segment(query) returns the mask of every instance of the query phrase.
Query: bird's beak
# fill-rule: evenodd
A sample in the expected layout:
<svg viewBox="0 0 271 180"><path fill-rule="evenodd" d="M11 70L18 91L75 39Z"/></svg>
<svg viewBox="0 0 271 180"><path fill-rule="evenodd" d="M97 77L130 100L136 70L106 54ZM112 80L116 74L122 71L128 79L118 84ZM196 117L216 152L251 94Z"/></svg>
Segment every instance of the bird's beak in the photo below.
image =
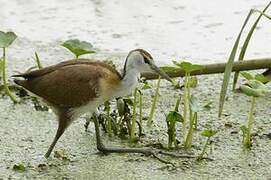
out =
<svg viewBox="0 0 271 180"><path fill-rule="evenodd" d="M153 70L163 78L167 80L172 83L173 83L173 81L165 72L161 71L159 67L157 67L154 63L150 63L150 68Z"/></svg>

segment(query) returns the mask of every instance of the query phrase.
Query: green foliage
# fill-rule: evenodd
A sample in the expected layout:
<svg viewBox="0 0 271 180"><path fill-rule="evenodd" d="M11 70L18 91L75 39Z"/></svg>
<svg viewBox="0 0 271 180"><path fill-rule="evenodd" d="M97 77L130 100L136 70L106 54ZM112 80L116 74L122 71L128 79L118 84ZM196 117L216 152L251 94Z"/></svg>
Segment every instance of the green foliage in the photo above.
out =
<svg viewBox="0 0 271 180"><path fill-rule="evenodd" d="M233 47L229 58L225 69L223 83L221 88L219 104L219 111L218 116L221 117L225 100L226 95L231 74L234 61L237 51L240 39L244 29L248 22L251 16L254 12L257 12L255 10L251 10L247 16L241 29L235 42ZM257 19L254 24L251 28L242 47L239 57L239 60L243 60L245 54L250 40L255 29L259 21L262 16L262 13ZM238 73L236 73L234 79L234 88L237 81L238 75ZM263 12L264 12L268 9L271 4L271 2L269 2L267 6L265 8Z"/></svg>
<svg viewBox="0 0 271 180"><path fill-rule="evenodd" d="M271 4L271 2L268 3L268 4L260 14L254 23L246 37L239 55L238 61L243 61L248 45L253 34L263 14L262 13L266 12L269 7ZM239 72L236 72L234 75L233 85L233 89L235 89L235 85L236 86L239 74ZM257 12L254 10L252 10L251 13L253 12Z"/></svg>
<svg viewBox="0 0 271 180"><path fill-rule="evenodd" d="M66 48L72 52L76 57L77 58L82 55L87 54L96 53L96 52L93 48L92 44L85 41L81 41L77 39L71 39L73 40L68 40L63 43L62 46Z"/></svg>
<svg viewBox="0 0 271 180"><path fill-rule="evenodd" d="M6 48L10 46L17 37L17 35L13 32L6 32L6 33L2 31L0 31L0 48Z"/></svg>
<svg viewBox="0 0 271 180"><path fill-rule="evenodd" d="M160 67L161 70L165 72L177 72L181 69L178 67L167 66L164 66Z"/></svg>
<svg viewBox="0 0 271 180"><path fill-rule="evenodd" d="M166 116L166 120L168 131L167 129L168 139L168 148L172 148L172 144L174 143L175 147L177 147L176 132L176 123L178 122L182 122L182 124L184 120L183 117L178 111L179 106L180 102L180 98L178 98L176 102L175 109L174 111L170 111Z"/></svg>
<svg viewBox="0 0 271 180"><path fill-rule="evenodd" d="M213 136L218 132L213 130L207 129L203 131L202 131L201 135L205 137L209 138Z"/></svg>
<svg viewBox="0 0 271 180"><path fill-rule="evenodd" d="M3 67L4 63L3 65L3 59L0 59L0 79L2 77Z"/></svg>
<svg viewBox="0 0 271 180"><path fill-rule="evenodd" d="M187 73L189 73L190 75L191 72L198 71L202 70L204 67L204 66L196 64L193 64L189 62L184 61L180 63L179 63L175 61L173 61L175 65L179 67Z"/></svg>
<svg viewBox="0 0 271 180"><path fill-rule="evenodd" d="M250 80L249 80L247 84L249 85L242 85L241 87L242 93L243 91L246 95L251 96L257 97L261 97L265 96L265 95L268 91L267 87L266 86L266 85L259 81L254 79Z"/></svg>
<svg viewBox="0 0 271 180"><path fill-rule="evenodd" d="M15 171L20 172L25 172L26 170L26 168L24 164L20 163L19 164L15 164L12 169Z"/></svg>

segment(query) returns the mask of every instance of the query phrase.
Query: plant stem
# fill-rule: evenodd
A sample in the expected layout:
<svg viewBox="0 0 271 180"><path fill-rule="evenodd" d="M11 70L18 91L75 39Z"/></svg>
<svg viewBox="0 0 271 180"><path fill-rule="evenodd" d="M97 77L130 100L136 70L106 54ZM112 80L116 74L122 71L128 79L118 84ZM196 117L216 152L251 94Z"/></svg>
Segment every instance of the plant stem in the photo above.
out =
<svg viewBox="0 0 271 180"><path fill-rule="evenodd" d="M3 79L3 83L5 90L6 93L10 98L13 102L13 103L17 103L17 100L16 99L10 91L7 84L6 75L6 51L4 47L3 49L3 67L2 71L3 75L2 73Z"/></svg>
<svg viewBox="0 0 271 180"><path fill-rule="evenodd" d="M176 102L175 107L175 111L178 112L179 107L181 99L180 97L179 97Z"/></svg>
<svg viewBox="0 0 271 180"><path fill-rule="evenodd" d="M42 67L39 56L38 55L36 51L35 53L35 58L38 68L41 69Z"/></svg>
<svg viewBox="0 0 271 180"><path fill-rule="evenodd" d="M190 117L190 121L188 134L187 134L184 147L187 149L191 148L193 135L194 127L194 122L196 121L194 121L196 117L196 113L194 113L194 117L192 114Z"/></svg>
<svg viewBox="0 0 271 180"><path fill-rule="evenodd" d="M106 109L107 124L107 129L109 137L112 137L112 120L110 116L110 106L109 101L106 101L104 104L104 105Z"/></svg>
<svg viewBox="0 0 271 180"><path fill-rule="evenodd" d="M130 139L132 143L136 138L135 135L137 134L135 133L136 127L136 115L137 99L137 90L138 92L137 87L134 91L134 95L133 93L134 99L133 108L132 121Z"/></svg>
<svg viewBox="0 0 271 180"><path fill-rule="evenodd" d="M208 137L205 144L201 153L198 157L197 159L199 160L203 159L203 157L206 152L206 150L210 140L210 137Z"/></svg>
<svg viewBox="0 0 271 180"><path fill-rule="evenodd" d="M189 97L190 99L189 94L190 94L189 91L189 75L187 72L185 76L184 92L184 103L183 118L184 118L182 132L183 130L183 137L185 138L186 131L186 127L187 117L189 105Z"/></svg>
<svg viewBox="0 0 271 180"><path fill-rule="evenodd" d="M143 112L143 110L142 107L143 109L142 104L143 106L142 99L142 93L143 92L139 91L139 121L141 128L142 126Z"/></svg>
<svg viewBox="0 0 271 180"><path fill-rule="evenodd" d="M247 126L248 126L246 135L244 143L245 147L249 148L250 147L252 146L251 137L251 132L254 121L252 120L254 120L253 115L255 110L256 102L256 97L253 97L252 95L251 100L251 105L248 117Z"/></svg>
<svg viewBox="0 0 271 180"><path fill-rule="evenodd" d="M156 106L157 100L158 100L160 85L161 77L159 76L157 83L157 85L154 98L153 99L151 110L149 116L147 123L147 126L150 128L153 122L153 118Z"/></svg>

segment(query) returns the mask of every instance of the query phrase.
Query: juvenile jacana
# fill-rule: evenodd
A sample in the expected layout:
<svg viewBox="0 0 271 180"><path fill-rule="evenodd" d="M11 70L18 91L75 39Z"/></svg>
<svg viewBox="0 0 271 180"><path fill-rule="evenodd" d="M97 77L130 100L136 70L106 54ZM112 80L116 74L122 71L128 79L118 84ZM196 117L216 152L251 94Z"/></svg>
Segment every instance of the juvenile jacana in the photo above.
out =
<svg viewBox="0 0 271 180"><path fill-rule="evenodd" d="M107 64L100 62L87 59L82 59L66 61L52 66L18 75L14 75L14 77L21 77L25 80L14 79L15 83L29 91L40 97L51 107L58 117L58 128L55 137L46 154L45 157L49 157L58 140L70 124L81 115L87 112L94 112L98 106L102 104L109 99L129 95L137 85L140 73L154 71L164 78L171 82L171 79L155 65L152 56L146 51L142 49L134 49L127 56L122 74ZM94 119L97 143L97 150L109 152L141 152L140 150L134 149L129 149L126 151L122 149L112 148L105 148L100 141L99 126L97 119L95 117Z"/></svg>

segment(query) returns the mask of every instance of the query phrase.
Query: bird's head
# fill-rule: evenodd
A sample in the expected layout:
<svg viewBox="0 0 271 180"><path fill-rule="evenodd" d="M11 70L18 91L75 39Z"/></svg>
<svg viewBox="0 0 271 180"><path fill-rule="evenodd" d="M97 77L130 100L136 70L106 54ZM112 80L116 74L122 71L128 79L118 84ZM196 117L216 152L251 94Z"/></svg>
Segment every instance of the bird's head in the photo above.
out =
<svg viewBox="0 0 271 180"><path fill-rule="evenodd" d="M157 73L158 74L163 78L171 82L172 82L171 78L165 73L159 69L160 68L156 66L152 57L148 52L142 49L137 49L130 51L126 59L124 70L124 74L125 73L131 69L135 69L139 71L140 73L153 72Z"/></svg>

